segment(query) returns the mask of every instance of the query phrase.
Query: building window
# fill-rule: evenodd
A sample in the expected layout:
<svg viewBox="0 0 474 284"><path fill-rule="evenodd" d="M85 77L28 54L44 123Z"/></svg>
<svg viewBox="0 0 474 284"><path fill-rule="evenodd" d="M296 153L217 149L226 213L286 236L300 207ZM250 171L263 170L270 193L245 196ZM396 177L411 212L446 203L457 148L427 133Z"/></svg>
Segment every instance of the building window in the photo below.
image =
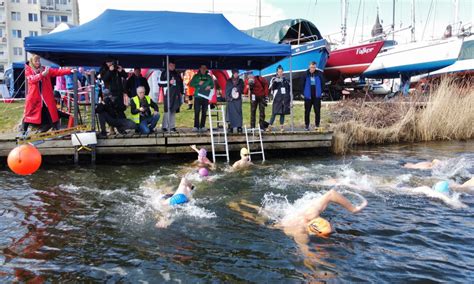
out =
<svg viewBox="0 0 474 284"><path fill-rule="evenodd" d="M0 29L0 38L3 37L3 29Z"/></svg>
<svg viewBox="0 0 474 284"><path fill-rule="evenodd" d="M68 21L68 17L66 16L61 16L61 22L67 22Z"/></svg>
<svg viewBox="0 0 474 284"><path fill-rule="evenodd" d="M11 19L14 21L21 21L21 16L20 12L11 12Z"/></svg>
<svg viewBox="0 0 474 284"><path fill-rule="evenodd" d="M17 56L19 56L23 55L23 49L20 47L14 47L13 50L13 54Z"/></svg>
<svg viewBox="0 0 474 284"><path fill-rule="evenodd" d="M37 4L37 0L28 0L28 4Z"/></svg>
<svg viewBox="0 0 474 284"><path fill-rule="evenodd" d="M38 20L38 15L34 13L29 13L28 16L29 21L32 22L37 22Z"/></svg>
<svg viewBox="0 0 474 284"><path fill-rule="evenodd" d="M47 0L47 6L53 6L54 5L54 1L52 0Z"/></svg>
<svg viewBox="0 0 474 284"><path fill-rule="evenodd" d="M20 3L20 0L11 0L11 3Z"/></svg>
<svg viewBox="0 0 474 284"><path fill-rule="evenodd" d="M34 36L38 36L38 31L29 31L29 36L34 37Z"/></svg>
<svg viewBox="0 0 474 284"><path fill-rule="evenodd" d="M12 36L15 38L22 38L22 34L21 30L17 30L13 29L12 32Z"/></svg>
<svg viewBox="0 0 474 284"><path fill-rule="evenodd" d="M4 73L5 69L4 69L4 65L0 65L0 71L1 73ZM2 52L3 53L3 52ZM2 54L3 55L3 54Z"/></svg>
<svg viewBox="0 0 474 284"><path fill-rule="evenodd" d="M54 16L52 15L48 15L47 18L47 22L50 23L54 23L55 21Z"/></svg>

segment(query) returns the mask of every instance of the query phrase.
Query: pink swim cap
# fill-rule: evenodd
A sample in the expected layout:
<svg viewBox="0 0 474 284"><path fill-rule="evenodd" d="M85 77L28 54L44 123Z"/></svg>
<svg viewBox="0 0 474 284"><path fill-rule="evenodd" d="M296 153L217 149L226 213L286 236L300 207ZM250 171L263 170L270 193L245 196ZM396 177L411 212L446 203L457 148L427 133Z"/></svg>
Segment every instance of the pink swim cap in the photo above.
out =
<svg viewBox="0 0 474 284"><path fill-rule="evenodd" d="M199 152L198 156L203 158L207 156L207 152L206 149L202 148L199 150Z"/></svg>

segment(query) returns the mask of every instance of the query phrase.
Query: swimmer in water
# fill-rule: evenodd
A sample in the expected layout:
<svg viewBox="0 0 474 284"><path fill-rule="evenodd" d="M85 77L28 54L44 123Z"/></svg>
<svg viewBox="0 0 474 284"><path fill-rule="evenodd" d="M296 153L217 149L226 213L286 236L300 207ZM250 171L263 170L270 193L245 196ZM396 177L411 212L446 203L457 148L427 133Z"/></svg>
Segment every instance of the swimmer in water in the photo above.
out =
<svg viewBox="0 0 474 284"><path fill-rule="evenodd" d="M192 193L195 189L195 186L190 183L185 177L183 177L176 191L172 194L167 194L163 196L162 203L165 212L164 216L158 215L158 221L155 226L159 228L164 228L169 225L169 221L167 217L166 211L175 206L182 204L188 203L192 198Z"/></svg>
<svg viewBox="0 0 474 284"><path fill-rule="evenodd" d="M195 144L190 146L198 155L198 158L195 162L196 165L200 168L204 167L207 168L214 170L215 168L215 164L210 161L207 157L207 153L206 149L202 148L198 150Z"/></svg>
<svg viewBox="0 0 474 284"><path fill-rule="evenodd" d="M249 167L253 165L254 164L250 161L250 157L249 152L247 148L242 148L240 152L241 159L238 161L237 161L232 165L232 169L237 170L244 169Z"/></svg>
<svg viewBox="0 0 474 284"><path fill-rule="evenodd" d="M310 250L308 245L310 236L328 237L333 231L333 227L328 221L323 218L319 217L325 210L329 204L334 203L340 205L350 212L355 214L359 212L367 206L367 200L359 195L362 199L362 204L358 206L354 206L348 199L333 189L331 189L319 198L308 208L300 213L284 218L272 227L281 229L285 234L293 238L304 255L311 258L315 256ZM265 219L257 213L262 209L243 200L238 203L234 202L229 203L229 208L239 213L244 218L261 225L265 225ZM256 211L251 213L249 210ZM248 209L241 209L245 207Z"/></svg>
<svg viewBox="0 0 474 284"><path fill-rule="evenodd" d="M413 169L428 170L433 168L440 164L441 161L437 159L435 159L430 162L424 161L426 162L412 163L407 163L403 166L404 168Z"/></svg>

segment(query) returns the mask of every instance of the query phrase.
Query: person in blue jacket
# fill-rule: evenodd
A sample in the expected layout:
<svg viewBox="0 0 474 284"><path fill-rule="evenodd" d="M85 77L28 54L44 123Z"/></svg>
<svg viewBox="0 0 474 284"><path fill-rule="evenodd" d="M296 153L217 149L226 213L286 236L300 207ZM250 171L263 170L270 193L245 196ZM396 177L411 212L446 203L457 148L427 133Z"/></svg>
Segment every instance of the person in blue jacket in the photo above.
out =
<svg viewBox="0 0 474 284"><path fill-rule="evenodd" d="M315 116L315 128L319 128L320 124L321 102L322 95L324 83L323 75L321 71L317 69L316 63L314 61L310 63L309 68L306 73L306 76L304 80L304 96L305 104L304 102L305 110L305 130L309 132L310 121L310 117L311 109L314 108Z"/></svg>

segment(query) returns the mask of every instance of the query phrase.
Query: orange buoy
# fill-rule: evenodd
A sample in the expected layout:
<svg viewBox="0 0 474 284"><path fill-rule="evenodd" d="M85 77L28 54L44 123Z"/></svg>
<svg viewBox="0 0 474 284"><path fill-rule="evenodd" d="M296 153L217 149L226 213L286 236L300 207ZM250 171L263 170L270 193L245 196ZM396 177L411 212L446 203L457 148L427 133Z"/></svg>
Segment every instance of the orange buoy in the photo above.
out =
<svg viewBox="0 0 474 284"><path fill-rule="evenodd" d="M42 158L41 154L38 149L34 146L30 144L25 144L16 147L9 153L7 161L9 168L15 173L19 175L28 175L32 174L38 170L42 162Z"/></svg>

